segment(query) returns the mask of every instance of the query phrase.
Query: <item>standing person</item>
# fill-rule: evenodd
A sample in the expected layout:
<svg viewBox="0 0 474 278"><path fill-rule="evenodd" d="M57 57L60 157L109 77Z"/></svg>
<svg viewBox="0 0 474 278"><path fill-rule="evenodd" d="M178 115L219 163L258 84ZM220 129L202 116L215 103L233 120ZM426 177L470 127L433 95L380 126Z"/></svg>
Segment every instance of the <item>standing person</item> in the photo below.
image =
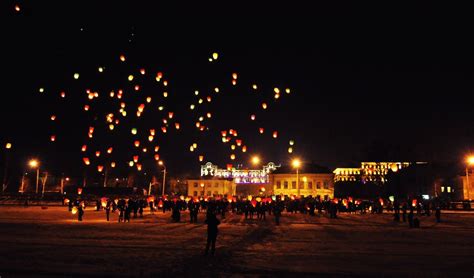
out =
<svg viewBox="0 0 474 278"><path fill-rule="evenodd" d="M216 240L218 233L218 226L220 222L216 217L216 215L212 212L207 213L207 218L204 223L208 225L207 234L207 242L206 246L205 255L207 255L210 247L212 244L211 251L211 255L214 255L215 251L215 246Z"/></svg>
<svg viewBox="0 0 474 278"><path fill-rule="evenodd" d="M436 207L435 212L436 222L439 223L440 223L441 219L440 220L441 214L441 210L439 205L437 206Z"/></svg>
<svg viewBox="0 0 474 278"><path fill-rule="evenodd" d="M105 208L106 214L106 218L108 222L109 220L111 206L110 205L110 201L107 201L107 204Z"/></svg>
<svg viewBox="0 0 474 278"><path fill-rule="evenodd" d="M78 221L82 221L83 215L84 213L82 205L79 205L78 208Z"/></svg>
<svg viewBox="0 0 474 278"><path fill-rule="evenodd" d="M275 204L273 208L273 212L275 219L275 224L278 225L280 224L280 220L281 212L280 204L276 203L278 204Z"/></svg>
<svg viewBox="0 0 474 278"><path fill-rule="evenodd" d="M405 202L402 207L402 214L403 222L407 222L406 221L407 205L406 202Z"/></svg>

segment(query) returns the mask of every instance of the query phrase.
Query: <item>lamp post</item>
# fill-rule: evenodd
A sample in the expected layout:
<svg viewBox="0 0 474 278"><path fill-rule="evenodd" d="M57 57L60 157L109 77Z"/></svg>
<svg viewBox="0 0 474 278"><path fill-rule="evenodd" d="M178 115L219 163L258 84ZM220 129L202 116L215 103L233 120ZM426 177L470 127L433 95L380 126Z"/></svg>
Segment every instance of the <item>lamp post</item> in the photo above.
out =
<svg viewBox="0 0 474 278"><path fill-rule="evenodd" d="M159 165L164 167L163 174L163 181L162 192L162 196L164 196L165 192L165 185L166 171L166 167L163 161L161 159L158 163Z"/></svg>
<svg viewBox="0 0 474 278"><path fill-rule="evenodd" d="M474 155L472 155L467 158L466 175L466 179L467 195L467 199L470 200L470 191L469 174L469 166L470 166L474 165Z"/></svg>
<svg viewBox="0 0 474 278"><path fill-rule="evenodd" d="M10 150L12 146L11 143L7 143L5 146L5 164L3 180L2 188L2 192L4 192L7 186L8 167L9 157L9 150Z"/></svg>
<svg viewBox="0 0 474 278"><path fill-rule="evenodd" d="M293 159L292 164L293 168L297 169L296 170L296 178L297 190L297 194L298 198L300 196L300 192L299 177L299 168L301 165L301 161L298 159Z"/></svg>
<svg viewBox="0 0 474 278"><path fill-rule="evenodd" d="M35 159L33 159L29 161L29 166L32 168L36 168L36 194L38 194L39 184L39 172L40 170L39 161Z"/></svg>

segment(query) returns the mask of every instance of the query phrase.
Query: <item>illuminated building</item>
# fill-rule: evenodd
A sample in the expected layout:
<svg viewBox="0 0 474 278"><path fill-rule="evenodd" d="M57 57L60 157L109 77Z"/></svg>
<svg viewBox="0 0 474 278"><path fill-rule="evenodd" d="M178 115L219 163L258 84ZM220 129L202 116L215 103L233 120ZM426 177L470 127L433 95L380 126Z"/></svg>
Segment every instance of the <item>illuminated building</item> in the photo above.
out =
<svg viewBox="0 0 474 278"><path fill-rule="evenodd" d="M214 178L205 178L203 179L188 179L187 181L188 195L196 197L206 197L222 195L226 195L231 196L236 195L236 183L232 179Z"/></svg>
<svg viewBox="0 0 474 278"><path fill-rule="evenodd" d="M334 182L347 181L357 181L379 183L384 183L387 181L386 176L389 172L389 171L396 172L413 164L409 162L361 162L361 168L337 168L333 171L334 175ZM415 162L418 164L424 162Z"/></svg>
<svg viewBox="0 0 474 278"><path fill-rule="evenodd" d="M328 199L332 199L334 196L334 176L329 169L312 164L304 164L299 168L299 172L296 176L296 171L291 167L283 167L273 172L270 176L271 181L270 182L273 187L273 194L278 195L296 196L298 193L297 183L299 187L299 195L307 197L306 196L320 197L321 200ZM297 176L298 176L299 182L297 180Z"/></svg>

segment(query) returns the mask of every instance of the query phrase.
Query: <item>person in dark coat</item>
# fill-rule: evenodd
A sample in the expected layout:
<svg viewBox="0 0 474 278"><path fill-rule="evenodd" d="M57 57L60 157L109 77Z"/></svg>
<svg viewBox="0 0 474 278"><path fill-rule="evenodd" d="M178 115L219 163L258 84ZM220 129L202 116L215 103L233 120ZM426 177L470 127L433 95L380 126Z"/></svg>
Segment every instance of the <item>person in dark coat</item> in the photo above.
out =
<svg viewBox="0 0 474 278"><path fill-rule="evenodd" d="M78 207L78 221L82 221L83 216L84 212L82 207L80 204Z"/></svg>
<svg viewBox="0 0 474 278"><path fill-rule="evenodd" d="M436 206L435 212L436 222L439 223L440 223L441 219L440 220L441 214L441 210L439 206Z"/></svg>
<svg viewBox="0 0 474 278"><path fill-rule="evenodd" d="M106 218L108 222L109 220L109 219L111 207L110 201L107 201L107 204L105 208L106 214Z"/></svg>
<svg viewBox="0 0 474 278"><path fill-rule="evenodd" d="M207 255L210 247L211 245L211 255L214 255L215 251L215 246L216 240L218 233L218 226L220 223L216 216L212 211L207 214L207 218L204 223L208 225L207 232L207 242L205 251L205 255Z"/></svg>

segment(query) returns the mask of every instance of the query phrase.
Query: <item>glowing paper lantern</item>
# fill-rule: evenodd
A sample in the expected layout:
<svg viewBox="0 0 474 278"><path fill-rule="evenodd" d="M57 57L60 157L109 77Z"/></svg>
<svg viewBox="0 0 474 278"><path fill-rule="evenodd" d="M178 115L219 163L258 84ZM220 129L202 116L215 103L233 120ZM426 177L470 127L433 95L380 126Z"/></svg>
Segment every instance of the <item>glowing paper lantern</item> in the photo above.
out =
<svg viewBox="0 0 474 278"><path fill-rule="evenodd" d="M110 124L109 127L110 130L114 130L114 125L112 124Z"/></svg>
<svg viewBox="0 0 474 278"><path fill-rule="evenodd" d="M133 81L134 77L133 75L129 75L128 77L128 81Z"/></svg>
<svg viewBox="0 0 474 278"><path fill-rule="evenodd" d="M102 172L104 167L102 165L98 165L98 172Z"/></svg>
<svg viewBox="0 0 474 278"><path fill-rule="evenodd" d="M288 153L292 153L293 152L293 148L291 147L288 148Z"/></svg>
<svg viewBox="0 0 474 278"><path fill-rule="evenodd" d="M256 117L253 113L250 118L252 119L250 120L255 120Z"/></svg>
<svg viewBox="0 0 474 278"><path fill-rule="evenodd" d="M277 130L276 132L275 130L273 133L273 138L277 138L278 134Z"/></svg>
<svg viewBox="0 0 474 278"><path fill-rule="evenodd" d="M246 152L247 151L247 147L245 146L242 147L242 152Z"/></svg>
<svg viewBox="0 0 474 278"><path fill-rule="evenodd" d="M137 134L137 129L136 128L132 128L131 131L132 134L135 135Z"/></svg>
<svg viewBox="0 0 474 278"><path fill-rule="evenodd" d="M195 107L195 105L193 104L192 105L191 103L190 108L192 111Z"/></svg>
<svg viewBox="0 0 474 278"><path fill-rule="evenodd" d="M102 73L104 69L103 67L99 67L98 70L98 71Z"/></svg>
<svg viewBox="0 0 474 278"><path fill-rule="evenodd" d="M100 151L96 151L95 155L97 156L95 157L100 157L101 152Z"/></svg>
<svg viewBox="0 0 474 278"><path fill-rule="evenodd" d="M159 106L158 109L160 111L161 111L165 108L163 106Z"/></svg>
<svg viewBox="0 0 474 278"><path fill-rule="evenodd" d="M142 165L141 164L137 164L137 170L140 171L142 170Z"/></svg>
<svg viewBox="0 0 474 278"><path fill-rule="evenodd" d="M147 97L146 102L149 103L151 102L152 98L151 97Z"/></svg>
<svg viewBox="0 0 474 278"><path fill-rule="evenodd" d="M139 91L140 90L140 86L139 85L135 85L134 88L135 91Z"/></svg>
<svg viewBox="0 0 474 278"><path fill-rule="evenodd" d="M198 102L200 104L204 103L203 102L203 99L199 99Z"/></svg>
<svg viewBox="0 0 474 278"><path fill-rule="evenodd" d="M267 109L267 107L268 107L266 103L262 103L262 107L263 109Z"/></svg>
<svg viewBox="0 0 474 278"><path fill-rule="evenodd" d="M44 88L39 88L39 92L42 93L44 92Z"/></svg>
<svg viewBox="0 0 474 278"><path fill-rule="evenodd" d="M275 94L274 97L275 99L279 99L280 95L281 94Z"/></svg>
<svg viewBox="0 0 474 278"><path fill-rule="evenodd" d="M235 150L236 146L235 145L231 145L231 149L234 150Z"/></svg>
<svg viewBox="0 0 474 278"><path fill-rule="evenodd" d="M230 157L231 160L235 160L235 154L231 154Z"/></svg>
<svg viewBox="0 0 474 278"><path fill-rule="evenodd" d="M163 92L163 97L167 98L168 96L168 92Z"/></svg>
<svg viewBox="0 0 474 278"><path fill-rule="evenodd" d="M136 164L138 162L139 156L135 155L134 157L133 155L133 160Z"/></svg>
<svg viewBox="0 0 474 278"><path fill-rule="evenodd" d="M256 84L253 84L252 87L254 90L258 90L256 89L258 88Z"/></svg>
<svg viewBox="0 0 474 278"><path fill-rule="evenodd" d="M20 12L20 6L19 5L15 5L14 9L15 9L16 12Z"/></svg>
<svg viewBox="0 0 474 278"><path fill-rule="evenodd" d="M163 73L162 72L158 72L156 77L160 79L163 77Z"/></svg>
<svg viewBox="0 0 474 278"><path fill-rule="evenodd" d="M199 121L203 121L204 119L205 118L201 116L200 118L199 116Z"/></svg>
<svg viewBox="0 0 474 278"><path fill-rule="evenodd" d="M142 150L145 154L147 152L147 148L143 148Z"/></svg>
<svg viewBox="0 0 474 278"><path fill-rule="evenodd" d="M134 140L134 146L138 148L140 145L140 141L136 140L135 142Z"/></svg>
<svg viewBox="0 0 474 278"><path fill-rule="evenodd" d="M112 98L116 95L115 94L112 90L110 93L110 97Z"/></svg>
<svg viewBox="0 0 474 278"><path fill-rule="evenodd" d="M162 132L165 133L167 132L167 128L165 127L161 127Z"/></svg>
<svg viewBox="0 0 474 278"><path fill-rule="evenodd" d="M232 170L232 164L228 164L227 163L226 168L228 171Z"/></svg>
<svg viewBox="0 0 474 278"><path fill-rule="evenodd" d="M160 154L155 154L154 157L155 160L158 161L159 161L160 156L158 155Z"/></svg>
<svg viewBox="0 0 474 278"><path fill-rule="evenodd" d="M217 87L215 87L214 90L216 93L219 93L219 88Z"/></svg>
<svg viewBox="0 0 474 278"><path fill-rule="evenodd" d="M7 149L11 149L12 148L12 144L10 143L6 143L5 149L6 148Z"/></svg>
<svg viewBox="0 0 474 278"><path fill-rule="evenodd" d="M74 216L78 211L78 208L77 207L73 207L71 211L71 212Z"/></svg>
<svg viewBox="0 0 474 278"><path fill-rule="evenodd" d="M115 162L111 162L111 167L114 168L116 167L116 163Z"/></svg>
<svg viewBox="0 0 474 278"><path fill-rule="evenodd" d="M121 55L120 58L121 61L124 62L126 61L124 60L126 60L124 55Z"/></svg>
<svg viewBox="0 0 474 278"><path fill-rule="evenodd" d="M55 135L51 135L50 139L52 143L53 142L56 140L56 136Z"/></svg>
<svg viewBox="0 0 474 278"><path fill-rule="evenodd" d="M233 81L232 79L232 85L234 85L234 87L237 83L238 82L234 79Z"/></svg>
<svg viewBox="0 0 474 278"><path fill-rule="evenodd" d="M150 136L148 136L149 143L150 142L152 142L154 138L151 134Z"/></svg>
<svg viewBox="0 0 474 278"><path fill-rule="evenodd" d="M154 150L156 151L154 152L158 152L159 150L159 146L155 146Z"/></svg>
<svg viewBox="0 0 474 278"><path fill-rule="evenodd" d="M199 161L202 162L204 158L204 156L202 155L199 156Z"/></svg>
<svg viewBox="0 0 474 278"><path fill-rule="evenodd" d="M290 88L286 88L286 90L285 90L287 94L290 94L291 90L290 92Z"/></svg>
<svg viewBox="0 0 474 278"><path fill-rule="evenodd" d="M238 78L238 77L237 73L233 73L232 76L232 77L234 80Z"/></svg>
<svg viewBox="0 0 474 278"><path fill-rule="evenodd" d="M107 151L108 154L111 154L113 152L113 148L111 147L109 147Z"/></svg>
<svg viewBox="0 0 474 278"><path fill-rule="evenodd" d="M199 91L197 90L196 89L194 93L197 97L199 95Z"/></svg>
<svg viewBox="0 0 474 278"><path fill-rule="evenodd" d="M169 118L172 119L174 114L173 112L169 112L168 115Z"/></svg>
<svg viewBox="0 0 474 278"><path fill-rule="evenodd" d="M167 86L168 85L168 81L166 80L164 80L163 83L164 86Z"/></svg>
<svg viewBox="0 0 474 278"><path fill-rule="evenodd" d="M129 162L129 167L133 167L134 166L134 162L132 161Z"/></svg>
<svg viewBox="0 0 474 278"><path fill-rule="evenodd" d="M79 79L79 73L74 73L74 79L77 79L75 80Z"/></svg>
<svg viewBox="0 0 474 278"><path fill-rule="evenodd" d="M206 118L211 118L212 116L212 115L209 111L206 116L208 117Z"/></svg>
<svg viewBox="0 0 474 278"><path fill-rule="evenodd" d="M180 124L179 123L175 123L175 127L178 131L180 128Z"/></svg>
<svg viewBox="0 0 474 278"><path fill-rule="evenodd" d="M208 102L211 102L212 99L211 96L207 96L207 98L206 98Z"/></svg>
<svg viewBox="0 0 474 278"><path fill-rule="evenodd" d="M191 153L192 152L194 151L194 147L192 146L191 145L189 149Z"/></svg>
<svg viewBox="0 0 474 278"><path fill-rule="evenodd" d="M200 122L196 122L195 126L198 128L200 127Z"/></svg>
<svg viewBox="0 0 474 278"><path fill-rule="evenodd" d="M212 58L215 60L219 59L218 58L218 53L214 52L212 55Z"/></svg>
<svg viewBox="0 0 474 278"><path fill-rule="evenodd" d="M289 143L289 145L293 146L294 145L294 141L292 140L290 140Z"/></svg>
<svg viewBox="0 0 474 278"><path fill-rule="evenodd" d="M53 116L52 114L51 119L53 122L56 118L56 116L54 115Z"/></svg>
<svg viewBox="0 0 474 278"><path fill-rule="evenodd" d="M237 139L236 142L237 146L241 146L242 142L242 140L241 139Z"/></svg>
<svg viewBox="0 0 474 278"><path fill-rule="evenodd" d="M145 75L145 70L143 67L141 70L140 68L140 73L143 75Z"/></svg>
<svg viewBox="0 0 474 278"><path fill-rule="evenodd" d="M192 144L193 148L197 148L197 143L194 143Z"/></svg>
<svg viewBox="0 0 474 278"><path fill-rule="evenodd" d="M275 94L279 94L280 92L279 88L275 87L274 90Z"/></svg>
<svg viewBox="0 0 474 278"><path fill-rule="evenodd" d="M264 128L259 128L259 133L262 134L264 133Z"/></svg>
<svg viewBox="0 0 474 278"><path fill-rule="evenodd" d="M61 98L65 98L66 94L65 92L61 92L60 94Z"/></svg>
<svg viewBox="0 0 474 278"><path fill-rule="evenodd" d="M90 165L90 161L89 158L85 157L84 156L83 161L85 165Z"/></svg>

